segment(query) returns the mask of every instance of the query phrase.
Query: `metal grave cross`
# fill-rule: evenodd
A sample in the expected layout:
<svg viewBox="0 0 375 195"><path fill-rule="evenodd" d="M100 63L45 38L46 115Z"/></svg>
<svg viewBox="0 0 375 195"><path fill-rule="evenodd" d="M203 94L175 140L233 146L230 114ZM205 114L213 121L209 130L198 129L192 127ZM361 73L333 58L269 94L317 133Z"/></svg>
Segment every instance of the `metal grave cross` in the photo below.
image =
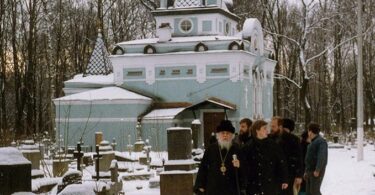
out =
<svg viewBox="0 0 375 195"><path fill-rule="evenodd" d="M83 153L81 153L81 145L79 142L77 145L77 151L74 151L74 158L78 159L77 160L77 170L81 171L79 170L81 170L80 165L82 156L83 158Z"/></svg>
<svg viewBox="0 0 375 195"><path fill-rule="evenodd" d="M94 155L93 156L95 160L95 163L96 177L97 182L99 179L99 159L101 159L102 155L99 154L99 145L96 145L96 154Z"/></svg>

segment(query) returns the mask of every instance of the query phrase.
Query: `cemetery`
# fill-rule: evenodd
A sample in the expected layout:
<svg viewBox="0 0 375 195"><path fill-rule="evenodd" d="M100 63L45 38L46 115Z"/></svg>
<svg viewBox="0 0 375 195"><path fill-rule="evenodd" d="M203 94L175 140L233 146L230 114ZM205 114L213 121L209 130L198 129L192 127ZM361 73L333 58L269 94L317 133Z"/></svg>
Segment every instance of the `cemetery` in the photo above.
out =
<svg viewBox="0 0 375 195"><path fill-rule="evenodd" d="M26 139L14 140L10 147L0 147L0 195L16 194L107 195L192 195L199 165L205 150L215 136L215 130L220 121L226 119L232 121L237 134L239 130L239 121L244 118L255 120L262 119L269 122L273 115L275 69L277 64L271 51L268 47L270 43L265 39L260 21L254 17L243 20L233 12L233 2L217 0L160 0L160 6L151 12L156 24L156 30L152 38L132 40L117 43L109 53L101 29L97 29L97 35L89 60L80 74L73 75L72 79L64 80L63 95L51 100L54 107L53 119L55 123L53 138L31 136ZM344 169L349 166L358 167L358 172L349 170L351 175L363 174L369 172L370 162L359 164L352 163L354 150L358 145L353 134L343 136L335 135L326 136L329 141L330 161L333 171L340 172L334 168L339 162L344 162L340 168ZM331 186L339 187L340 183L331 171L327 171L327 184L323 184L323 189L334 194ZM362 184L368 186L375 184L375 171L373 177L367 173ZM369 139L365 150L374 152L374 142Z"/></svg>

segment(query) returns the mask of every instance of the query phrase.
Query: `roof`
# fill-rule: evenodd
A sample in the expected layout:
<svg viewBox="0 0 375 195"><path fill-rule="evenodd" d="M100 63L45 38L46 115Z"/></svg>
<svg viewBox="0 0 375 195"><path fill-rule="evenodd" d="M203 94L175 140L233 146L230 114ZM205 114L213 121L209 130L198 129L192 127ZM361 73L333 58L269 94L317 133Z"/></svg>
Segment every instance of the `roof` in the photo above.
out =
<svg viewBox="0 0 375 195"><path fill-rule="evenodd" d="M117 43L117 45L128 45L147 44L152 44L157 43L161 44L174 43L194 42L207 41L215 41L222 40L226 41L235 40L241 40L241 37L229 36L191 36L187 37L171 37L173 38L169 41L165 43L159 43L159 38L142 39L129 41Z"/></svg>
<svg viewBox="0 0 375 195"><path fill-rule="evenodd" d="M54 101L83 101L102 100L147 100L151 101L151 98L147 97L141 95L127 90L119 87L113 87L115 86L111 87L108 87L92 90L79 93L66 96L55 99Z"/></svg>
<svg viewBox="0 0 375 195"><path fill-rule="evenodd" d="M112 70L112 66L111 62L108 57L109 55L106 48L103 39L102 41L102 36L100 30L97 38L94 49L90 58L89 63L86 68L84 73L83 76L92 75L107 75L113 72Z"/></svg>
<svg viewBox="0 0 375 195"><path fill-rule="evenodd" d="M11 147L1 147L0 150L0 165L16 165L27 164L31 164L31 162L25 158L19 150L15 148Z"/></svg>
<svg viewBox="0 0 375 195"><path fill-rule="evenodd" d="M177 115L186 109L186 107L181 107L183 108L178 108L160 109L155 109L153 110L149 113L143 117L143 119L148 120L167 120L174 119L176 115Z"/></svg>
<svg viewBox="0 0 375 195"><path fill-rule="evenodd" d="M201 6L194 6L196 5L189 7L180 7L164 9L158 9L151 12L155 16L161 16L182 15L203 14L213 14L218 13L222 14L231 19L238 22L240 19L238 16L230 12L231 7L228 7L229 4L227 4L224 2L222 2L222 6L220 7L219 7L215 5L209 5L205 7Z"/></svg>
<svg viewBox="0 0 375 195"><path fill-rule="evenodd" d="M232 110L236 110L236 105L226 101L220 99L215 97L212 97L208 98L196 104L193 105L188 108L192 108L200 106L203 104L210 103L223 108L226 109Z"/></svg>
<svg viewBox="0 0 375 195"><path fill-rule="evenodd" d="M109 85L114 84L114 76L112 72L111 74L105 75L93 75L83 76L83 74L79 74L74 76L73 79L63 82L66 83L87 83L94 84Z"/></svg>

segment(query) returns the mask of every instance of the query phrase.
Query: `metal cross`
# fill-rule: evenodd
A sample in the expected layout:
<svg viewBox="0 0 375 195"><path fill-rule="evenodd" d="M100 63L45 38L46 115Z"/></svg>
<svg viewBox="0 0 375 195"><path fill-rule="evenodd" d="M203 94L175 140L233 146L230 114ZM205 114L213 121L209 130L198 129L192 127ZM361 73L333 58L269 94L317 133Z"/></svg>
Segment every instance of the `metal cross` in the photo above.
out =
<svg viewBox="0 0 375 195"><path fill-rule="evenodd" d="M102 155L99 154L99 145L96 145L96 154L93 156L95 160L95 163L96 177L97 182L99 179L99 159L101 159Z"/></svg>
<svg viewBox="0 0 375 195"><path fill-rule="evenodd" d="M81 158L83 157L83 153L81 153L81 146L79 142L77 145L77 151L74 151L74 158L78 159L77 160L77 170L81 171L79 170L81 170L80 166Z"/></svg>

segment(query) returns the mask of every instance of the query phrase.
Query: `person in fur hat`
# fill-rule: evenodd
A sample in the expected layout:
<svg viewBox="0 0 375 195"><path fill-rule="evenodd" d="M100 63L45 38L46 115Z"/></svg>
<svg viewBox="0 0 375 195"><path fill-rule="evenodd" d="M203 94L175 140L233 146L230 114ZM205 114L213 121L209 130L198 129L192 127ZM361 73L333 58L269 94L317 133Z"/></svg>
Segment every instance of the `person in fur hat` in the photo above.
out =
<svg viewBox="0 0 375 195"><path fill-rule="evenodd" d="M240 169L240 160L241 158L239 145L233 142L235 129L230 120L223 120L216 129L217 142L211 145L205 150L204 155L199 168L195 183L194 190L196 194L213 195L238 195L243 187L243 177L238 174L242 172L237 169ZM237 155L237 159L233 159L233 155Z"/></svg>

